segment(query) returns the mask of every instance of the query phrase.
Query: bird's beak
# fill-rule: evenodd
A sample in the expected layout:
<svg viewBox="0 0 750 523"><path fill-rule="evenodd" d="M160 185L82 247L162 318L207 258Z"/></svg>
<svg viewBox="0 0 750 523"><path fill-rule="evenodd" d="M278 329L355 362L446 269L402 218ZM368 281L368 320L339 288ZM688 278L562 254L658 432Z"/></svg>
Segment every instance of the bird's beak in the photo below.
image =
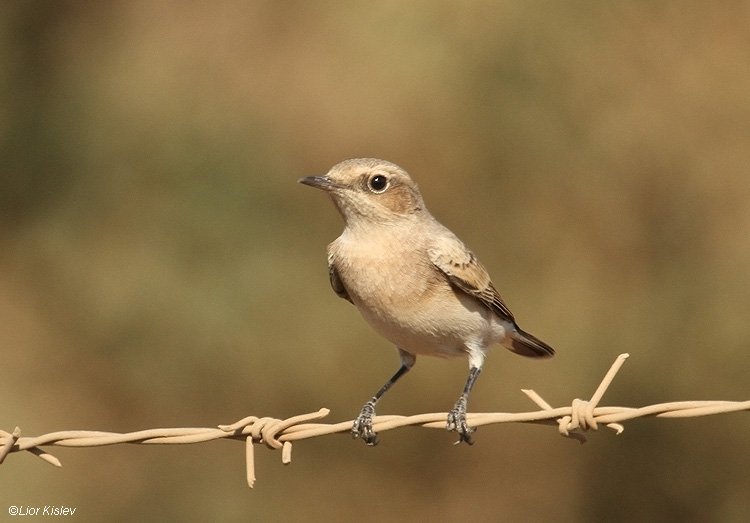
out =
<svg viewBox="0 0 750 523"><path fill-rule="evenodd" d="M339 185L332 181L329 177L325 176L307 176L309 177L304 177L298 180L302 184L327 191L330 191L340 187Z"/></svg>

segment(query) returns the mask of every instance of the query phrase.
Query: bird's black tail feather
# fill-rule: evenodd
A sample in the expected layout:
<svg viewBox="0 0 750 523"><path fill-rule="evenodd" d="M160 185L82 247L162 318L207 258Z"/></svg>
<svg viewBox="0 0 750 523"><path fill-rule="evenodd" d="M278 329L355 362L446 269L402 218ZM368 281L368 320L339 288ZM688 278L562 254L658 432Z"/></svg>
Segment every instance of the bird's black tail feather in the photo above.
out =
<svg viewBox="0 0 750 523"><path fill-rule="evenodd" d="M502 343L511 351L523 356L535 358L545 358L553 356L555 353L554 349L542 341L530 334L518 328Z"/></svg>

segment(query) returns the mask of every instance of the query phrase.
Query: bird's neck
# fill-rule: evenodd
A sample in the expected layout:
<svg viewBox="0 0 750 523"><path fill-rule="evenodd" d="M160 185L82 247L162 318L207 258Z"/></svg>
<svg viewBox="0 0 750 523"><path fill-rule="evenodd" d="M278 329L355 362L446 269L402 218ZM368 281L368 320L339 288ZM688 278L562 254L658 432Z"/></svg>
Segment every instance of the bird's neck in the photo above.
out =
<svg viewBox="0 0 750 523"><path fill-rule="evenodd" d="M345 227L344 232L348 235L356 238L360 240L366 240L367 238L385 235L407 235L419 227L421 221L420 216L412 214L408 215L391 215L379 217L375 216L350 216L344 219Z"/></svg>

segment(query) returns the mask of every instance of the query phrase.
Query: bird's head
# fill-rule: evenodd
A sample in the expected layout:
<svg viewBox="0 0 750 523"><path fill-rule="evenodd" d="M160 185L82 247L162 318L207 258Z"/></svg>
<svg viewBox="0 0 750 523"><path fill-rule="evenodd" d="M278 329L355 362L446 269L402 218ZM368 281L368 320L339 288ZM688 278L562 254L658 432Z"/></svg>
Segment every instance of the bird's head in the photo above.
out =
<svg viewBox="0 0 750 523"><path fill-rule="evenodd" d="M385 223L406 219L424 211L424 204L420 193L416 184L404 170L395 164L383 160L368 158L346 160L332 167L328 173L322 176L311 176L300 179L299 182L325 191L329 194L347 225L353 225L361 221Z"/></svg>

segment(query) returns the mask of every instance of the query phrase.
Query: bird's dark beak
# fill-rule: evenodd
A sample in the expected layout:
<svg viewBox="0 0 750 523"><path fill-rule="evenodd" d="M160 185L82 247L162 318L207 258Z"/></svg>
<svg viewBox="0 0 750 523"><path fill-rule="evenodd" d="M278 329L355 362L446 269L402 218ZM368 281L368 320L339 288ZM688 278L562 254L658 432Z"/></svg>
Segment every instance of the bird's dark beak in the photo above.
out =
<svg viewBox="0 0 750 523"><path fill-rule="evenodd" d="M302 184L327 191L335 189L339 187L336 183L331 180L326 176L307 176L309 177L304 177L298 180Z"/></svg>

